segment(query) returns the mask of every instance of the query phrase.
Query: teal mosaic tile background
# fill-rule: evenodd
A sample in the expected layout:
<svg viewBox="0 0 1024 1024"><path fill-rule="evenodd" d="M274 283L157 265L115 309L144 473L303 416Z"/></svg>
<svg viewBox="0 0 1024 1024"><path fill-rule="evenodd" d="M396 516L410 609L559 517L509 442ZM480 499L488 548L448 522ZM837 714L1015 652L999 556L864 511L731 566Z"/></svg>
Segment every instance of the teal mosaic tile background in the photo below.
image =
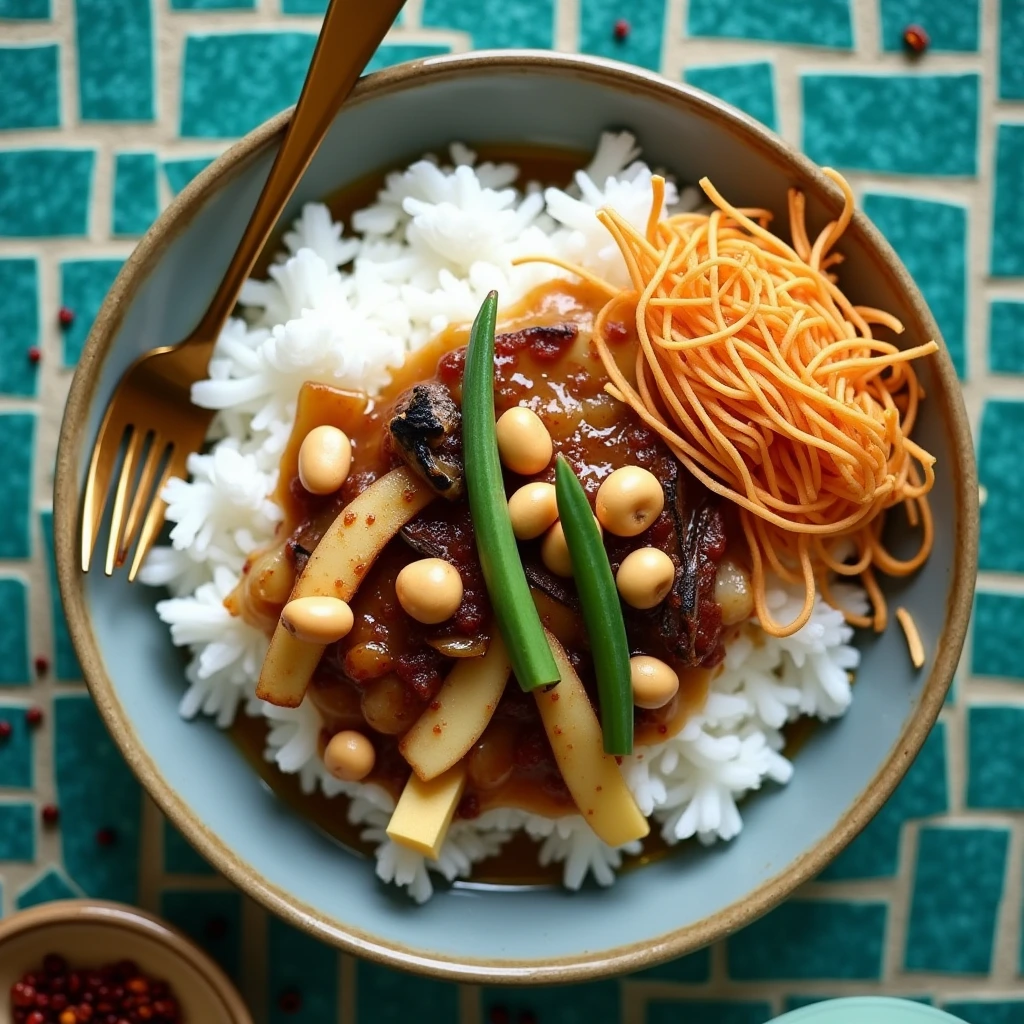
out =
<svg viewBox="0 0 1024 1024"><path fill-rule="evenodd" d="M297 94L327 0L0 0L0 473L6 512L0 543L0 715L11 731L0 743L0 913L82 894L134 901L164 914L196 938L236 977L260 1024L416 1021L433 1024L762 1024L779 1012L835 995L895 993L944 1006L971 1024L1024 1024L1024 663L1018 639L1024 610L1024 129L1024 0L412 0L371 66L475 47L540 46L604 55L654 69L725 98L811 154L847 173L866 211L895 246L932 305L957 364L977 441L983 492L981 574L972 632L953 696L899 789L865 831L818 879L751 928L707 950L620 980L537 991L460 986L408 978L340 955L266 915L219 878L145 798L103 729L82 685L53 577L51 489L55 436L64 394L96 312L124 259L163 206L239 134L286 106ZM905 53L901 35L910 22L925 27L932 45L923 56ZM45 805L58 807L59 821L44 822Z"/></svg>

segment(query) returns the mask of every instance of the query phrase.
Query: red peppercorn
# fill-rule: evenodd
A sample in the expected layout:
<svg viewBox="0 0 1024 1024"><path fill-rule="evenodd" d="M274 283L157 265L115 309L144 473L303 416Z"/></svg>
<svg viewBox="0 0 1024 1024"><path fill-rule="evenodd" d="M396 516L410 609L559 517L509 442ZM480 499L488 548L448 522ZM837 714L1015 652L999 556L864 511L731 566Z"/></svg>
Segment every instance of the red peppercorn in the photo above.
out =
<svg viewBox="0 0 1024 1024"><path fill-rule="evenodd" d="M61 326L68 327L73 324L75 317L74 313L69 307L61 306L58 312L58 319Z"/></svg>
<svg viewBox="0 0 1024 1024"><path fill-rule="evenodd" d="M41 350L36 346L32 346L28 348L26 355L29 362L34 365L39 363L41 359Z"/></svg>
<svg viewBox="0 0 1024 1024"><path fill-rule="evenodd" d="M47 1024L46 1017L43 1012L34 1009L26 1018L26 1024Z"/></svg>
<svg viewBox="0 0 1024 1024"><path fill-rule="evenodd" d="M302 1000L301 993L295 989L287 989L278 997L278 1006L281 1012L288 1014L298 1013L302 1006Z"/></svg>
<svg viewBox="0 0 1024 1024"><path fill-rule="evenodd" d="M627 39L631 31L631 27L630 23L627 19L621 18L615 21L613 29L613 35L616 40L623 41Z"/></svg>
<svg viewBox="0 0 1024 1024"><path fill-rule="evenodd" d="M5 719L0 719L0 740L7 740L11 735L13 730L10 722Z"/></svg>
<svg viewBox="0 0 1024 1024"><path fill-rule="evenodd" d="M34 660L34 665L36 673L41 676L46 674L48 671L50 666L49 659L42 655L37 655Z"/></svg>
<svg viewBox="0 0 1024 1024"><path fill-rule="evenodd" d="M114 845L117 841L117 834L116 830L110 827L102 827L96 833L95 839L97 844L102 847L109 847Z"/></svg>
<svg viewBox="0 0 1024 1024"><path fill-rule="evenodd" d="M930 44L930 38L925 29L921 25L913 24L905 27L902 37L905 47L913 53L918 54L924 53L928 48Z"/></svg>
<svg viewBox="0 0 1024 1024"><path fill-rule="evenodd" d="M11 1002L13 1007L31 1007L34 1005L35 991L33 987L23 980L17 982L12 986L11 993Z"/></svg>
<svg viewBox="0 0 1024 1024"><path fill-rule="evenodd" d="M42 709L37 706L31 706L26 711L25 715L27 724L31 727L38 727L42 722L44 717Z"/></svg>
<svg viewBox="0 0 1024 1024"><path fill-rule="evenodd" d="M60 811L58 806L54 804L45 804L41 810L41 816L44 824L52 826L58 822L60 815ZM73 991L69 981L69 991Z"/></svg>

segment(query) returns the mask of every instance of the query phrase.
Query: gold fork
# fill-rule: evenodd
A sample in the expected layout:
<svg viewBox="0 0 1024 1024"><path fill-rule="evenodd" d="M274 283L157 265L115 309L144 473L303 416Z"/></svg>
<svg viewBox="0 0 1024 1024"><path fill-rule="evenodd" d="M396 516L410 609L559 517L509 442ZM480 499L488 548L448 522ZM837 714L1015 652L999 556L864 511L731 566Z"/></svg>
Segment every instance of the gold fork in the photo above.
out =
<svg viewBox="0 0 1024 1024"><path fill-rule="evenodd" d="M256 207L209 308L190 336L177 345L158 348L140 357L124 374L102 420L89 466L82 506L82 569L88 571L121 452L125 452L114 490L105 572L109 575L125 562L137 536L138 542L127 579L133 581L163 522L166 505L160 496L169 477L185 477L187 456L201 447L214 413L190 404L191 385L205 376L214 345L257 258L337 112L398 14L404 0L331 0L299 100Z"/></svg>

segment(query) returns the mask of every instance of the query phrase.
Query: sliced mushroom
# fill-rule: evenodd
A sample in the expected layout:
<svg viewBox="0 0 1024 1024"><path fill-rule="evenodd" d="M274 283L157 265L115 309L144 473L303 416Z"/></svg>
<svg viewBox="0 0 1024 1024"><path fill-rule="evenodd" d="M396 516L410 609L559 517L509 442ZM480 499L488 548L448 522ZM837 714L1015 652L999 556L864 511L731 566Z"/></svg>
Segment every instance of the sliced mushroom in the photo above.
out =
<svg viewBox="0 0 1024 1024"><path fill-rule="evenodd" d="M388 429L393 450L431 487L440 495L450 500L456 500L463 495L463 466L461 436L461 413L447 387L438 381L415 385L398 399Z"/></svg>

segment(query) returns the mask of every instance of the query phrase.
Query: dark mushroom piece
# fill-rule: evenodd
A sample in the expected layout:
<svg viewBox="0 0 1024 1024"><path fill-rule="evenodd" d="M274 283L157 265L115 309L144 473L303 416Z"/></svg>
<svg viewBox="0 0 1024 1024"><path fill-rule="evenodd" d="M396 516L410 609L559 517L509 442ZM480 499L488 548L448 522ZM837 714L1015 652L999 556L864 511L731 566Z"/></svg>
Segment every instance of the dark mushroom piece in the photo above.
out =
<svg viewBox="0 0 1024 1024"><path fill-rule="evenodd" d="M438 381L416 385L399 398L387 427L392 450L400 457L432 488L441 496L453 501L462 497L464 487L460 411L447 387Z"/></svg>

